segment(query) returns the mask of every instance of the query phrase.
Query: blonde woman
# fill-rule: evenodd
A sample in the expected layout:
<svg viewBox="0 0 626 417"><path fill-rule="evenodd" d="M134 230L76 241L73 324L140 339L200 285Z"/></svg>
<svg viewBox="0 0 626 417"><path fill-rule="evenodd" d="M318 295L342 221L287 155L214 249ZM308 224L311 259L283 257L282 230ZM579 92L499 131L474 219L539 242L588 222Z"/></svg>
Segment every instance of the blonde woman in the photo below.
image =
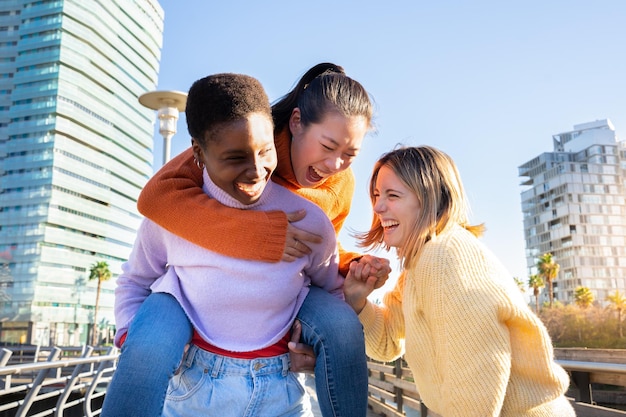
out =
<svg viewBox="0 0 626 417"><path fill-rule="evenodd" d="M569 384L567 373L554 362L551 340L540 319L531 311L511 276L493 254L478 239L484 228L468 224L468 205L459 173L452 158L431 146L399 148L384 155L375 165L370 183L370 193L374 214L371 230L358 236L363 247L395 247L404 270L394 289L385 295L383 305L376 305L365 299L373 289L375 280L366 266L353 263L343 286L346 300L358 314L365 330L367 354L374 359L389 361L403 354L414 375L416 387L428 409L443 417L567 417L576 415L564 394Z"/></svg>

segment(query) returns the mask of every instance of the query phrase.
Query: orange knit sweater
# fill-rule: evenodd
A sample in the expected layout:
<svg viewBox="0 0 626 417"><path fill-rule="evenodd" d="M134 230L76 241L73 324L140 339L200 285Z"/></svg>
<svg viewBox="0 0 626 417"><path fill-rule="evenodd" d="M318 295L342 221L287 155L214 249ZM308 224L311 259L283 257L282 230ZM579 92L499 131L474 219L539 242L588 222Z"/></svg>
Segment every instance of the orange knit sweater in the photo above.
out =
<svg viewBox="0 0 626 417"><path fill-rule="evenodd" d="M284 212L260 212L252 210L242 210L226 207L208 197L202 190L202 171L194 164L191 147L163 166L149 181L140 194L137 205L140 213L171 232L207 249L236 258L276 262L281 259L284 250L288 222ZM273 181L319 205L329 218L338 234L349 212L355 185L354 173L349 169L332 176L317 188L303 188L297 183L291 164L290 149L291 135L287 127L274 138L278 156L278 165L272 177ZM339 244L340 262L340 272L345 276L351 261L361 255L357 253L345 252Z"/></svg>

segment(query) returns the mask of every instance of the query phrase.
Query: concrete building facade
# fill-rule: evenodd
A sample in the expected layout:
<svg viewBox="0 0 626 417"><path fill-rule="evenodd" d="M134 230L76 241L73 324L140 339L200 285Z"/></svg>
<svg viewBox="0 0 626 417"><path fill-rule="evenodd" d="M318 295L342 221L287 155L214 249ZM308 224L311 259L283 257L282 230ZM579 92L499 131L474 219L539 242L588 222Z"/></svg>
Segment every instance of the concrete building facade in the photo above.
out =
<svg viewBox="0 0 626 417"><path fill-rule="evenodd" d="M550 252L560 267L560 271L554 283L555 300L565 303L573 302L575 287L582 286L589 288L594 294L596 300L603 303L607 295L618 289L623 295L626 291L626 194L625 185L626 175L626 152L622 143L618 141L614 128L609 119L574 125L574 130L553 135L553 151L544 153L519 166L519 176L523 178L521 198L527 263L529 275L536 273L537 257ZM544 300L548 296L547 291L543 291Z"/></svg>
<svg viewBox="0 0 626 417"><path fill-rule="evenodd" d="M102 285L97 324L102 340L111 334L113 323L113 291L115 278L130 252L141 217L136 210L136 198L152 172L154 112L139 104L138 96L156 88L161 53L164 13L157 0L2 0L0 4L0 344L80 345L88 342L93 321L96 282L88 281L90 267L98 261L107 261L114 277Z"/></svg>

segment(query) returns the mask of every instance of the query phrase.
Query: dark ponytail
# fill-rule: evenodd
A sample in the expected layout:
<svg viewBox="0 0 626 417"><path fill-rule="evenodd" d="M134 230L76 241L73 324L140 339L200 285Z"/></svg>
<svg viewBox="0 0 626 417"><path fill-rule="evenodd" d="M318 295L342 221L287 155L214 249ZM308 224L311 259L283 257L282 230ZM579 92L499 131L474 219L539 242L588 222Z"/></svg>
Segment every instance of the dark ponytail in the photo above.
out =
<svg viewBox="0 0 626 417"><path fill-rule="evenodd" d="M306 126L312 123L319 123L328 112L334 111L347 116L364 116L369 124L372 118L373 107L368 94L361 84L346 75L343 67L330 63L320 63L308 70L301 78L293 89L274 104L272 110L275 128L275 132L280 132L287 126L294 108L299 107L301 114L301 121Z"/></svg>

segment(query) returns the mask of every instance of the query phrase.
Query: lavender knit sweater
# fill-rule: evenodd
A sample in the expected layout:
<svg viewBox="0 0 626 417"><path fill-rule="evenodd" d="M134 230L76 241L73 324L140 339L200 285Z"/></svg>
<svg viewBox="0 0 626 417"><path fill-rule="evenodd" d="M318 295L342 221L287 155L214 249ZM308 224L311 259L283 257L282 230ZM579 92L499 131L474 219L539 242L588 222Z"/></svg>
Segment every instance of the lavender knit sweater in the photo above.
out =
<svg viewBox="0 0 626 417"><path fill-rule="evenodd" d="M336 235L331 223L323 211L313 203L272 182L268 183L259 201L251 205L242 205L213 183L204 171L204 192L227 206L252 210L281 210L288 213L305 208L308 215L295 226L323 236L323 244L311 245L312 253L295 261L273 263L234 259L199 247L169 232L148 219L144 219L138 231L136 241L128 261L122 265L123 273L118 277L115 293L115 316L118 329L115 340L116 345L129 326L140 305L151 292L171 293L183 307L192 324L204 340L220 348L236 352L242 352L260 349L276 343L290 328L308 292L308 286L312 284L320 287L343 299L342 287L343 279L338 273L338 261ZM197 218L198 222L212 220Z"/></svg>

